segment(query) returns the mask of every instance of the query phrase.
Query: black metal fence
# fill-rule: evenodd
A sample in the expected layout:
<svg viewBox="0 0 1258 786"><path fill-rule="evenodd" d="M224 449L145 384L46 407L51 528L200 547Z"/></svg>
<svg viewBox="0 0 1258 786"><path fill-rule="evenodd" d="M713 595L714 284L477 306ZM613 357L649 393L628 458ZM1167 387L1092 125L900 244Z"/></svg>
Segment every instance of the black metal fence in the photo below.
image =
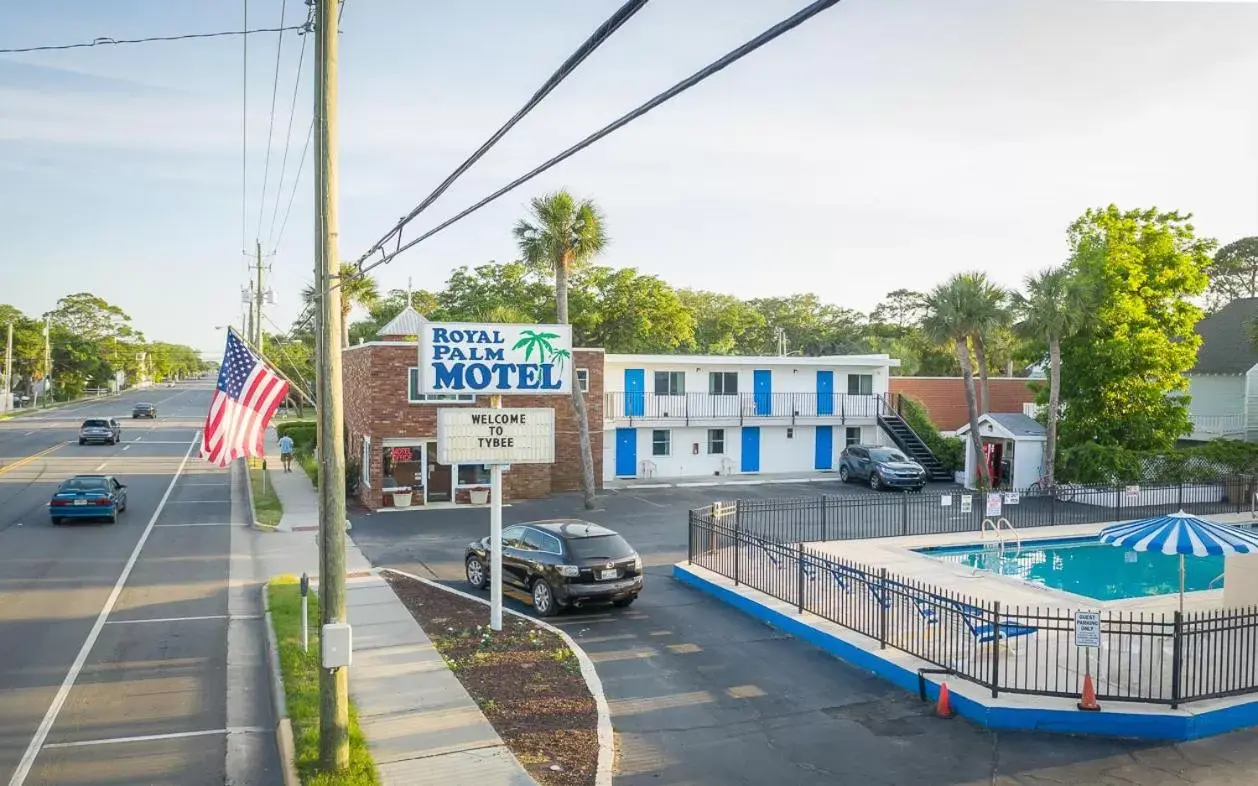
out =
<svg viewBox="0 0 1258 786"><path fill-rule="evenodd" d="M1183 510L1200 516L1254 511L1258 479L1251 476L1228 476L1214 481L1136 486L1117 485L1064 486L1052 491L1027 490L1019 492L932 492L870 495L826 495L803 498L739 500L733 504L737 524L744 530L781 543L814 542L978 531L984 519L1006 517L1017 529L1135 520ZM998 498L999 504L989 508L990 497Z"/></svg>
<svg viewBox="0 0 1258 786"><path fill-rule="evenodd" d="M762 504L741 502L693 510L689 514L688 561L788 604L798 613L808 612L866 637L868 647L894 648L990 689L993 698L1002 692L1064 697L1080 696L1085 671L1093 675L1098 699L1178 705L1188 702L1258 692L1258 607L1184 614L1113 611L1100 612L1101 647L1087 650L1076 646L1073 610L1011 606L985 601L847 560L805 543L814 540L903 535L903 519L882 526L850 527L828 538L821 535L824 528L840 529L827 515L853 505L797 505L794 518L778 518L771 530L756 526L756 517L743 507ZM1236 502L1199 503L1226 508L1200 512L1236 512ZM976 526L967 514L968 525L929 531L952 533Z"/></svg>

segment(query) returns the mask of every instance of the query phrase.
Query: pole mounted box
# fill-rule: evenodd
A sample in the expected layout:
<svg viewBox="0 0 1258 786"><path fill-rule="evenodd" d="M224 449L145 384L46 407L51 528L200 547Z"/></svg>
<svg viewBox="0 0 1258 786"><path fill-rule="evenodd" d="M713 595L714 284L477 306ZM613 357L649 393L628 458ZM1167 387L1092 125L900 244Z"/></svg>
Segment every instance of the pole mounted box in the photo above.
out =
<svg viewBox="0 0 1258 786"><path fill-rule="evenodd" d="M326 669L336 669L350 666L352 662L352 629L348 623L325 623L322 628L321 650L322 654L322 667Z"/></svg>

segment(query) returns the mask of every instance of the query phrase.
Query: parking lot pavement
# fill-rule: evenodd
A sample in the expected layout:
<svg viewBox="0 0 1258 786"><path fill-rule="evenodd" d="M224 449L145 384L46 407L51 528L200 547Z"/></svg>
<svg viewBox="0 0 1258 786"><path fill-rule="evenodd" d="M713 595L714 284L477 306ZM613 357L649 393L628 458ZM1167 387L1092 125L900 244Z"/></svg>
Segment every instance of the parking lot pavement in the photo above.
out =
<svg viewBox="0 0 1258 786"><path fill-rule="evenodd" d="M1258 733L1245 732L1183 745L1154 745L1040 734L992 734L959 719L939 721L915 697L670 580L670 565L686 556L686 510L718 499L816 495L818 484L635 490L601 496L599 510L586 513L575 495L514 504L504 509L504 524L566 515L585 518L617 529L638 548L647 566L647 590L629 610L594 608L561 615L554 620L579 641L594 660L609 700L619 746L617 785L666 784L862 783L871 786L1013 784L1253 784L1258 778ZM444 580L462 588L462 547L488 531L488 512L482 508L357 516L352 535L372 562Z"/></svg>

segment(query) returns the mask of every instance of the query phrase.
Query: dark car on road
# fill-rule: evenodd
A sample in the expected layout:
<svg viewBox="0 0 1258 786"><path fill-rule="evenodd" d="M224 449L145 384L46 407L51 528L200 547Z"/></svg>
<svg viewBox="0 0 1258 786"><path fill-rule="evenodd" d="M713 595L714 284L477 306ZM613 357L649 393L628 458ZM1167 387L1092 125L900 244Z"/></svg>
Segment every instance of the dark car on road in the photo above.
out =
<svg viewBox="0 0 1258 786"><path fill-rule="evenodd" d="M103 518L115 524L119 514L127 509L127 487L111 475L79 475L61 482L49 503L50 520L53 525L60 524L63 520L73 518Z"/></svg>
<svg viewBox="0 0 1258 786"><path fill-rule="evenodd" d="M84 421L79 431L78 443L82 445L92 442L97 442L105 444L117 444L121 437L121 426L115 418L92 418Z"/></svg>
<svg viewBox="0 0 1258 786"><path fill-rule="evenodd" d="M155 404L149 403L137 403L133 409L132 415L133 419L138 418L147 418L156 419L156 408Z"/></svg>
<svg viewBox="0 0 1258 786"><path fill-rule="evenodd" d="M574 519L526 522L504 528L502 563L504 586L529 593L538 616L550 616L562 608L609 602L616 607L628 607L643 590L642 561L635 549L619 534L601 525ZM488 586L490 579L490 538L486 537L468 544L464 555L467 581L479 590Z"/></svg>
<svg viewBox="0 0 1258 786"><path fill-rule="evenodd" d="M927 474L923 466L907 456L897 448L880 446L852 445L843 450L840 459L839 476L844 483L855 480L868 482L872 489L879 490L886 488L905 488L921 491L927 481Z"/></svg>

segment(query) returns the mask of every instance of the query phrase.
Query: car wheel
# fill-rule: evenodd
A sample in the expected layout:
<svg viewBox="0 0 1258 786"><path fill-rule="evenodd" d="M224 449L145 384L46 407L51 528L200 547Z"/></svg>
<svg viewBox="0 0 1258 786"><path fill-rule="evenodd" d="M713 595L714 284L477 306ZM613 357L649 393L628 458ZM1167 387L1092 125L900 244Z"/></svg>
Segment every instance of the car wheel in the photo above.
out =
<svg viewBox="0 0 1258 786"><path fill-rule="evenodd" d="M847 466L843 464L839 471L839 475L840 481L846 483L850 481L850 472Z"/></svg>
<svg viewBox="0 0 1258 786"><path fill-rule="evenodd" d="M79 439L78 443L81 447L82 446L86 444L86 440L82 439Z"/></svg>
<svg viewBox="0 0 1258 786"><path fill-rule="evenodd" d="M557 609L552 588L546 580L538 579L534 584L532 590L533 605L537 615L541 617L548 617L554 615Z"/></svg>
<svg viewBox="0 0 1258 786"><path fill-rule="evenodd" d="M114 510L108 518L108 522L111 524L116 524L118 520L118 510Z"/></svg>
<svg viewBox="0 0 1258 786"><path fill-rule="evenodd" d="M51 524L54 526L59 526L63 520L58 517L51 517Z"/></svg>
<svg viewBox="0 0 1258 786"><path fill-rule="evenodd" d="M870 488L875 491L880 491L882 487L882 483L876 471L870 473Z"/></svg>
<svg viewBox="0 0 1258 786"><path fill-rule="evenodd" d="M636 600L636 596L620 599L612 601L612 605L617 608L627 608Z"/></svg>
<svg viewBox="0 0 1258 786"><path fill-rule="evenodd" d="M483 563L479 557L474 556L467 559L465 565L465 572L468 583L478 590L483 590L488 584L487 572Z"/></svg>

